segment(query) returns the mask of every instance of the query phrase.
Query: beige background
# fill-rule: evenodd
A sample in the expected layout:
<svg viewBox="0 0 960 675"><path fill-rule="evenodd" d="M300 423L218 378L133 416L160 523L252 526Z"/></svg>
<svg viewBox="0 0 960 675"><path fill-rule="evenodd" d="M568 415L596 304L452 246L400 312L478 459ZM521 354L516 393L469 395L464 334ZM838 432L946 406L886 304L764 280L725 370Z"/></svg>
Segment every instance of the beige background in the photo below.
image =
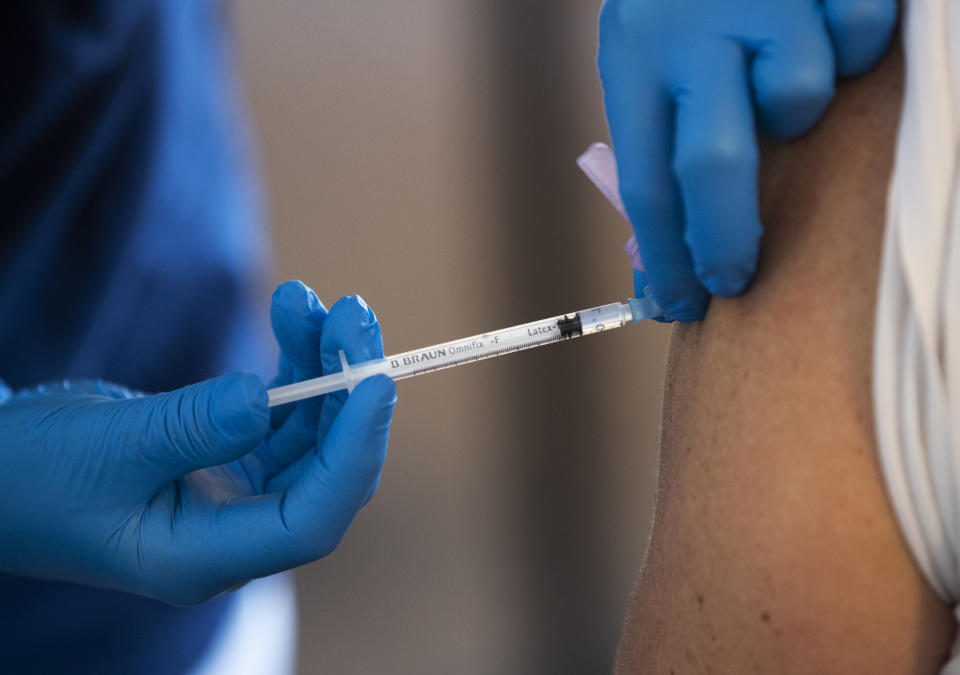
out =
<svg viewBox="0 0 960 675"><path fill-rule="evenodd" d="M578 173L573 160L591 141L607 138L594 64L597 0L338 0L239 0L234 4L244 73L264 167L276 253L275 280L302 278L327 302L359 291L380 316L389 353L629 297L632 276L621 248L629 228ZM631 586L643 555L652 507L666 328L644 325L400 383L390 454L380 489L333 556L299 571L301 673L596 673L608 670Z"/></svg>

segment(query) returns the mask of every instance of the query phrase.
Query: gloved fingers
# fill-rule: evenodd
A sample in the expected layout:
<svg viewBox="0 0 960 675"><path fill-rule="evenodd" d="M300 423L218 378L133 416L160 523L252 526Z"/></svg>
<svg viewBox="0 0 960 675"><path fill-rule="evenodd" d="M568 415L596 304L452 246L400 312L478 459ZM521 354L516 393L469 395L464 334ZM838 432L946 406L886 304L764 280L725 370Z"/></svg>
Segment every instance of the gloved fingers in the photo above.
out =
<svg viewBox="0 0 960 675"><path fill-rule="evenodd" d="M281 352L281 360L289 363L290 379L284 384L320 376L324 371L321 357L322 337L328 318L328 313L314 292L300 281L291 281L280 285L274 293L271 309L271 321ZM323 396L301 401L293 405L279 406L271 409L273 424L279 419L283 421L245 462L256 488L265 491L273 478L284 471L316 444L317 427L323 404ZM279 409L288 411L283 419L275 413Z"/></svg>
<svg viewBox="0 0 960 675"><path fill-rule="evenodd" d="M363 504L380 474L386 457L389 430L396 401L396 385L388 376L378 375L361 382L343 405L318 453L289 490L284 505L284 519L293 532L304 532L308 542L320 548L312 550L320 557L334 548Z"/></svg>
<svg viewBox="0 0 960 675"><path fill-rule="evenodd" d="M286 474L300 462L308 461L305 457L309 450L315 447L317 436L317 427L306 424L299 412L291 415L280 428L270 433L266 437L254 451L240 460L243 464L245 472L251 483L251 487L258 493L277 492L276 481L277 477Z"/></svg>
<svg viewBox="0 0 960 675"><path fill-rule="evenodd" d="M110 429L114 436L113 441L141 471L141 483L145 491L153 491L175 479L198 469L227 463L249 453L264 437L269 427L266 388L256 375L237 372L162 394L112 403L115 408L110 411Z"/></svg>
<svg viewBox="0 0 960 675"><path fill-rule="evenodd" d="M327 312L314 292L300 281L288 281L278 286L273 295L270 309L271 323L280 351L277 386L321 375L320 341ZM243 460L254 487L262 490L266 482L274 475L283 470L313 446L316 434L316 425L322 405L321 400L309 399L291 405L277 406L270 409L272 433L251 455Z"/></svg>
<svg viewBox="0 0 960 675"><path fill-rule="evenodd" d="M339 372L341 368L339 353L342 349L349 365L384 357L380 325L374 312L359 295L340 298L331 309L321 341L321 357L325 373ZM318 426L318 434L321 441L336 418L347 399L347 391L342 390L325 396Z"/></svg>
<svg viewBox="0 0 960 675"><path fill-rule="evenodd" d="M278 286L273 295L271 305L271 324L283 358L290 364L289 376L291 382L317 377L323 374L320 353L321 338L327 315L326 309L313 291L300 281L288 281ZM303 417L303 422L309 426L316 425L322 406L322 398L314 398L299 402L294 406L279 406L270 410L275 429L295 411Z"/></svg>
<svg viewBox="0 0 960 675"><path fill-rule="evenodd" d="M371 501L379 487L381 476L378 474L376 478L370 488L362 503L361 508L364 507Z"/></svg>
<svg viewBox="0 0 960 675"><path fill-rule="evenodd" d="M214 527L202 537L188 537L192 540L204 540L188 555L195 558L198 567L215 565L219 577L208 595L246 580L282 571L323 557L335 549L378 478L385 459L389 428L396 399L396 389L392 379L381 375L361 382L351 395L330 430L321 451L308 454L312 459L289 490L226 503L216 510ZM180 598L172 601L190 603L201 598Z"/></svg>
<svg viewBox="0 0 960 675"><path fill-rule="evenodd" d="M311 457L304 457L292 466L274 477L268 483L264 493L277 492L282 492L290 488L296 481L303 472ZM380 480L379 474L363 500L362 506L365 506L374 496L379 486Z"/></svg>
<svg viewBox="0 0 960 675"><path fill-rule="evenodd" d="M783 139L797 136L807 131L820 117L833 97L835 86L835 68L834 51L819 7L812 2L790 4L793 10L788 17L778 13L775 25L771 20L769 39L759 40L753 45L752 84L761 129L769 136ZM770 4L771 7L786 8L781 4Z"/></svg>
<svg viewBox="0 0 960 675"><path fill-rule="evenodd" d="M339 350L343 350L349 364L383 357L383 353L380 326L374 313L358 295L340 299L331 309L326 322L322 342L322 356L325 372L340 372ZM348 393L344 390L325 395L319 425L312 431L311 445L319 446L347 399ZM265 491L276 491L285 489L291 485L310 461L310 457L305 455L285 469L271 476L265 487ZM271 445L277 441L272 437L269 441ZM289 432L286 425L281 433Z"/></svg>
<svg viewBox="0 0 960 675"><path fill-rule="evenodd" d="M861 74L877 63L890 46L897 22L898 9L896 0L823 0L825 18L832 38L836 56L837 72L841 75L848 76Z"/></svg>
<svg viewBox="0 0 960 675"><path fill-rule="evenodd" d="M664 311L666 320L698 321L705 313L710 298L695 276L691 255L683 239L683 211L678 187L671 169L671 157L675 124L672 103L661 86L637 82L628 74L604 68L604 83L606 111L617 160L621 195L634 229L644 263L646 276L654 299ZM601 51L601 61L611 59Z"/></svg>
<svg viewBox="0 0 960 675"><path fill-rule="evenodd" d="M683 78L692 84L680 89L676 99L677 123L673 167L681 187L686 221L685 240L690 249L698 279L713 295L732 296L741 293L749 283L755 271L759 241L762 231L758 215L757 176L758 154L752 104L746 70L746 57L740 45L732 41L714 42L709 53L689 64Z"/></svg>
<svg viewBox="0 0 960 675"><path fill-rule="evenodd" d="M649 283L645 272L634 268L632 270L634 289L634 297L640 298L645 297L648 284Z"/></svg>
<svg viewBox="0 0 960 675"><path fill-rule="evenodd" d="M321 371L320 355L318 350L320 337L328 313L316 294L302 282L294 280L280 284L273 294L271 306L271 324L280 349L289 360L295 371L317 374Z"/></svg>

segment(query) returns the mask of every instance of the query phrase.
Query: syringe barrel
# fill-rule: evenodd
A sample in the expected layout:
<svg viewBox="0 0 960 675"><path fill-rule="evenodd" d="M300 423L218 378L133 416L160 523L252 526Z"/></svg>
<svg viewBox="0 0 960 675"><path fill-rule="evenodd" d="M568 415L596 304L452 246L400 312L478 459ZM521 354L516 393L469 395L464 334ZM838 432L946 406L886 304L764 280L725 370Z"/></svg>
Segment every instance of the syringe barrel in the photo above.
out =
<svg viewBox="0 0 960 675"><path fill-rule="evenodd" d="M383 372L396 380L522 350L623 326L630 321L632 315L628 306L620 303L613 303L572 314L557 316L493 332L487 333L386 357L388 369Z"/></svg>
<svg viewBox="0 0 960 675"><path fill-rule="evenodd" d="M508 328L389 356L385 358L348 365L350 372L348 378L342 373L335 373L311 380L281 387L270 391L270 406L278 405L347 388L350 382L358 382L377 374L384 374L397 380L568 339L621 327L636 318L630 304L612 303L571 314L557 316Z"/></svg>
<svg viewBox="0 0 960 675"><path fill-rule="evenodd" d="M477 335L386 357L389 368L385 373L396 380L505 354L561 340L565 337L558 328L558 319L563 317L554 317L494 332Z"/></svg>
<svg viewBox="0 0 960 675"><path fill-rule="evenodd" d="M632 313L628 305L620 303L609 304L577 312L583 327L583 334L587 335L601 332L605 330L622 327L632 319Z"/></svg>

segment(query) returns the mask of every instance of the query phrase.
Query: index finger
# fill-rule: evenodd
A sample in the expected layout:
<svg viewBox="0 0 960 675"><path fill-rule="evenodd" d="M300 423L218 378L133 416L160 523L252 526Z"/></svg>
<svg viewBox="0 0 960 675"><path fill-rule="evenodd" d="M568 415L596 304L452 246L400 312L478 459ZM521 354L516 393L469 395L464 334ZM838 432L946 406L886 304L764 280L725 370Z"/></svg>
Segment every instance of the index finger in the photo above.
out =
<svg viewBox="0 0 960 675"><path fill-rule="evenodd" d="M688 321L702 319L710 298L695 276L692 257L683 239L683 208L678 186L672 172L671 163L674 130L673 107L665 89L656 83L645 82L615 60L613 68L602 68L606 112L617 159L621 195L635 233L653 298L663 310L666 319ZM601 62L614 56L604 52L613 48L601 46Z"/></svg>
<svg viewBox="0 0 960 675"><path fill-rule="evenodd" d="M673 165L683 195L686 225L685 239L690 248L698 278L710 293L721 296L739 295L753 278L762 229L758 213L757 180L758 155L752 104L747 75L747 58L739 44L718 40L704 57L688 65L685 80L696 84L682 89L677 99L676 136Z"/></svg>

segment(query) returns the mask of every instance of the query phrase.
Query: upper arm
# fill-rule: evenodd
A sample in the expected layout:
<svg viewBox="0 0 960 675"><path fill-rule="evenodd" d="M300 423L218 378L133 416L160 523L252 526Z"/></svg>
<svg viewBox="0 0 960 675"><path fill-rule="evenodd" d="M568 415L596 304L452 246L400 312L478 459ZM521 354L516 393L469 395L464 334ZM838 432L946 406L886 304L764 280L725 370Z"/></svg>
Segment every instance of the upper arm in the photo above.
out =
<svg viewBox="0 0 960 675"><path fill-rule="evenodd" d="M764 152L761 179L763 220L767 227L757 279L744 297L714 301L704 322L677 326L671 346L665 400L659 494L653 536L620 645L619 672L775 672L780 673L933 672L946 656L954 629L949 610L933 595L908 554L888 503L875 451L870 383L875 298L886 194L901 97L901 56L895 52L874 74L841 87L837 102L817 129L801 141Z"/></svg>

